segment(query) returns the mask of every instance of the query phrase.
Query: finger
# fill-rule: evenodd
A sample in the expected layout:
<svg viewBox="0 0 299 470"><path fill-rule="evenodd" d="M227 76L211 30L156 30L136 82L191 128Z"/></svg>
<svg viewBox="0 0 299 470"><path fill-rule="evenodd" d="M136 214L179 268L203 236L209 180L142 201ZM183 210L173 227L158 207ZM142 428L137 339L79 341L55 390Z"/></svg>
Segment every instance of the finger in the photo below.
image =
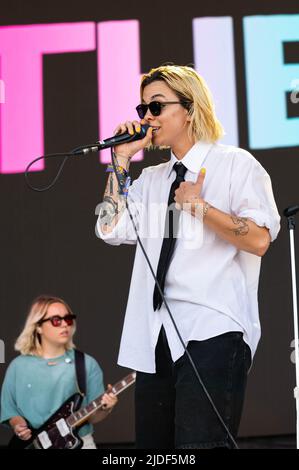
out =
<svg viewBox="0 0 299 470"><path fill-rule="evenodd" d="M108 397L115 396L115 394L113 390L113 388L111 384L108 384L107 389L107 391L106 392Z"/></svg>
<svg viewBox="0 0 299 470"><path fill-rule="evenodd" d="M126 125L123 123L118 126L117 127L114 131L114 135L121 134L121 133L125 133L127 130Z"/></svg>
<svg viewBox="0 0 299 470"><path fill-rule="evenodd" d="M108 399L107 404L109 407L113 407L115 403L114 397L109 397L109 401Z"/></svg>
<svg viewBox="0 0 299 470"><path fill-rule="evenodd" d="M134 127L136 133L137 131L138 133L141 132L141 125L139 121L133 121L132 123Z"/></svg>
<svg viewBox="0 0 299 470"><path fill-rule="evenodd" d="M153 133L153 128L151 127L149 127L147 131L146 135L143 140L148 144L151 142Z"/></svg>
<svg viewBox="0 0 299 470"><path fill-rule="evenodd" d="M28 429L27 426L21 425L17 425L14 430L16 434L18 434L24 431L24 430Z"/></svg>
<svg viewBox="0 0 299 470"><path fill-rule="evenodd" d="M135 130L131 121L126 121L125 125L126 125L127 130L131 136L132 135L135 133Z"/></svg>
<svg viewBox="0 0 299 470"><path fill-rule="evenodd" d="M146 137L144 137L139 141L142 142L143 147L145 147L149 145L150 145L152 138L152 127L149 127L145 136Z"/></svg>
<svg viewBox="0 0 299 470"><path fill-rule="evenodd" d="M21 435L22 436L26 434L27 431L28 433L28 428L24 430L24 429L18 431L17 434L17 435Z"/></svg>
<svg viewBox="0 0 299 470"><path fill-rule="evenodd" d="M195 184L201 187L203 183L206 173L206 169L205 168L201 168L201 169L197 178L197 180Z"/></svg>

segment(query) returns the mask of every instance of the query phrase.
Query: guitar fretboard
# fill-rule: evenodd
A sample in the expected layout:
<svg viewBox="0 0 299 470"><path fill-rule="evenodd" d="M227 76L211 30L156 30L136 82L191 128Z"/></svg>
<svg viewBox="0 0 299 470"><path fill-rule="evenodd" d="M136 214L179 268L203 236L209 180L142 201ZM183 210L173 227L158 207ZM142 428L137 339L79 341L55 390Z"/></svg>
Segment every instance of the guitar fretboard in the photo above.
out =
<svg viewBox="0 0 299 470"><path fill-rule="evenodd" d="M102 404L101 403L104 393L97 398L86 406L75 412L66 420L70 427L75 427L82 424L84 422L93 414L98 410L102 408ZM136 376L135 372L128 375L120 381L113 385L112 390L112 394L113 392L115 396L119 394L135 382Z"/></svg>

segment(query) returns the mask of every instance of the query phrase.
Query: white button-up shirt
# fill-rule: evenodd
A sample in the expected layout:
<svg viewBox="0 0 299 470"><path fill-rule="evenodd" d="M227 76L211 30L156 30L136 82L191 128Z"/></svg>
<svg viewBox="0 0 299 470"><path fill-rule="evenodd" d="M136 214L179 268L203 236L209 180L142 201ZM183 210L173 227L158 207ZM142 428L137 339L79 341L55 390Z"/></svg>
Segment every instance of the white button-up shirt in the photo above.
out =
<svg viewBox="0 0 299 470"><path fill-rule="evenodd" d="M164 292L168 304L185 344L192 340L204 340L231 331L240 331L244 333L244 339L250 347L253 357L260 337L260 327L257 296L261 257L239 250L233 245L222 239L199 219L182 210L180 218L180 226L173 257L167 273ZM206 167L206 174L201 194L202 198L218 209L226 213L250 219L260 226L268 227L272 241L276 238L280 228L280 219L274 199L269 175L256 159L247 151L230 146L197 142L187 153L181 161L187 168L185 180L195 182L202 167ZM155 373L155 347L162 324L165 329L173 361L177 360L184 352L164 304L160 310L153 311L153 300L154 280L141 249L137 243L133 270L118 360L118 364L139 371ZM177 159L172 153L169 162L145 168L129 188L128 203L138 229L140 238L156 274L162 244L169 191L176 176L173 166ZM111 245L136 244L136 235L126 209L112 232L105 234L101 231L99 218L96 227L97 235Z"/></svg>

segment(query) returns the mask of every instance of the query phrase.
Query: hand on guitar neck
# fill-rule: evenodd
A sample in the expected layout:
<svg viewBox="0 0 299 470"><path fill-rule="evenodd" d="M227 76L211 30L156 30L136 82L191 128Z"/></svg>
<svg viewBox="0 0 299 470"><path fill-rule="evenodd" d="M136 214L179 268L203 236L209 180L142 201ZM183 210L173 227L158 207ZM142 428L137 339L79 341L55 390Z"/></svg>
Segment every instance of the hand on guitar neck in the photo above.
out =
<svg viewBox="0 0 299 470"><path fill-rule="evenodd" d="M102 404L101 408L89 419L90 422L94 424L101 421L106 418L107 414L111 412L115 405L117 404L118 400L117 396L113 394L113 388L111 384L109 384L105 393L102 397L102 401L101 399Z"/></svg>

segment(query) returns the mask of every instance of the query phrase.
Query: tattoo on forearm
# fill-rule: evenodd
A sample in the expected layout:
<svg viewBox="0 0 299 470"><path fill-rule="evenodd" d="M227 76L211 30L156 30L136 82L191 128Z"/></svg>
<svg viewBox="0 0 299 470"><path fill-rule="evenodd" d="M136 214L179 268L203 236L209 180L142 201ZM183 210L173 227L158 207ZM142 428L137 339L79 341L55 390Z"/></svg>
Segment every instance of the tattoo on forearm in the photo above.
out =
<svg viewBox="0 0 299 470"><path fill-rule="evenodd" d="M126 180L126 176L122 174L119 174L118 176L118 193L121 194L122 194L122 190L120 189L122 188L124 187ZM119 186L120 184L121 186L121 188Z"/></svg>
<svg viewBox="0 0 299 470"><path fill-rule="evenodd" d="M110 196L114 195L113 194L113 176L112 173L109 177L110 179L109 183L110 189Z"/></svg>
<svg viewBox="0 0 299 470"><path fill-rule="evenodd" d="M237 236L242 236L247 235L249 231L249 227L247 221L249 219L245 218L232 216L231 219L233 223L237 226L236 228L232 229L233 233Z"/></svg>
<svg viewBox="0 0 299 470"><path fill-rule="evenodd" d="M125 197L119 187L119 181L115 180L116 176L112 171L108 177L108 179L102 203L99 204L99 213L100 224L104 226L112 226L115 222L116 224L119 217L125 209ZM122 189L125 184L126 180L125 175L119 174L118 175Z"/></svg>
<svg viewBox="0 0 299 470"><path fill-rule="evenodd" d="M103 201L100 205L98 215L99 213L100 220L101 225L109 225L112 223L116 216L121 214L125 208L125 198L122 196L118 196L118 200L114 200L112 197L104 195Z"/></svg>
<svg viewBox="0 0 299 470"><path fill-rule="evenodd" d="M101 220L101 224L105 224L109 225L117 214L118 214L118 205L116 201L114 201L112 197L106 196L105 196L101 205L101 207L99 215Z"/></svg>

